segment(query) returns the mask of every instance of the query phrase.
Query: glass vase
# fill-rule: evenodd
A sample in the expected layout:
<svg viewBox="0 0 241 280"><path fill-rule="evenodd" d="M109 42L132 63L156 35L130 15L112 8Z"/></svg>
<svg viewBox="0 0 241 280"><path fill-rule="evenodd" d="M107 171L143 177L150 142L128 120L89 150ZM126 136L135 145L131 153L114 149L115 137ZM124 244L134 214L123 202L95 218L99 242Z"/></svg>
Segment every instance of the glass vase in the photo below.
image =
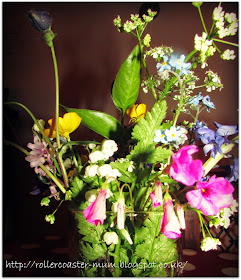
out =
<svg viewBox="0 0 241 280"><path fill-rule="evenodd" d="M125 229L121 230L117 229L116 220L116 213L110 212L105 213L107 217L103 225L99 224L96 226L86 221L81 210L69 208L69 220L70 224L69 231L69 254L73 269L72 271L74 276L91 277L156 277L181 276L185 265L182 261L182 238L174 240L166 238L160 231L160 226L163 212L129 212L125 213ZM113 238L113 243L104 237L107 232L119 238Z"/></svg>

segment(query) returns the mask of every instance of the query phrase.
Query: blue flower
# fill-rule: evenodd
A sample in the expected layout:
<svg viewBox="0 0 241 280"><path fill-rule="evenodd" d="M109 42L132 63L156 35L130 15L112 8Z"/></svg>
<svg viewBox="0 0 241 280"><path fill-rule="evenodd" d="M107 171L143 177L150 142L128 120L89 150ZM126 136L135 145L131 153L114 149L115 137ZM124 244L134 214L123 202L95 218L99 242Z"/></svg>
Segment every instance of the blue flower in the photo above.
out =
<svg viewBox="0 0 241 280"><path fill-rule="evenodd" d="M208 95L202 98L202 100L203 103L206 107L208 112L210 112L210 108L215 109L215 107L214 103L210 101L210 97Z"/></svg>
<svg viewBox="0 0 241 280"><path fill-rule="evenodd" d="M209 144L210 142L215 140L216 134L215 132L207 127L201 127L197 129L194 130L196 131L194 131L196 135L195 140L195 141L197 140L201 140L203 144Z"/></svg>
<svg viewBox="0 0 241 280"><path fill-rule="evenodd" d="M166 70L170 70L171 68L171 66L167 63L169 58L167 57L169 56L165 55L163 57L163 62L161 63L157 63L156 67L157 69L158 74L159 74L164 71Z"/></svg>
<svg viewBox="0 0 241 280"><path fill-rule="evenodd" d="M160 143L159 142L166 144L168 142L165 134L165 131L160 130L156 130L155 133L155 137L153 141L156 143Z"/></svg>
<svg viewBox="0 0 241 280"><path fill-rule="evenodd" d="M169 63L176 71L180 70L179 75L180 76L182 76L184 74L188 74L190 73L189 69L191 68L191 63L185 63L185 55L182 54L179 58L174 54L172 54L170 60L169 59Z"/></svg>
<svg viewBox="0 0 241 280"><path fill-rule="evenodd" d="M230 174L229 176L224 179L226 179L230 182L234 182L234 181L236 182L239 178L239 159L237 158L234 159L234 164L233 166L229 166L230 170Z"/></svg>
<svg viewBox="0 0 241 280"><path fill-rule="evenodd" d="M188 104L196 106L198 106L200 102L203 98L203 96L201 96L201 92L199 92L198 95L196 95L194 96L189 99Z"/></svg>
<svg viewBox="0 0 241 280"><path fill-rule="evenodd" d="M238 126L236 125L222 125L216 122L215 121L215 125L216 125L218 129L217 129L216 133L222 136L227 136L232 135L238 133Z"/></svg>

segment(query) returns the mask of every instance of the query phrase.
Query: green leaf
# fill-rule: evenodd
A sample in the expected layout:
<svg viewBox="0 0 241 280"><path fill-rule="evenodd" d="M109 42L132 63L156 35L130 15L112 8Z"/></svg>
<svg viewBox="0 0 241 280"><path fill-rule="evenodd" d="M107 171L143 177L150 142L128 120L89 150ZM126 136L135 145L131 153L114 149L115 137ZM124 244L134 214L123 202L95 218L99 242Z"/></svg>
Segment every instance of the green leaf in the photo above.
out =
<svg viewBox="0 0 241 280"><path fill-rule="evenodd" d="M161 123L166 115L167 105L165 100L163 100L163 101L155 103L150 113L148 111L145 118L141 118L135 126L132 133L132 138L139 141L143 140L147 141L147 139L150 143L154 143L153 140L155 135L155 131L160 128Z"/></svg>
<svg viewBox="0 0 241 280"><path fill-rule="evenodd" d="M176 261L178 257L177 253L175 240L166 237L160 233L160 226L162 215L161 213L151 213L149 218L145 220L142 227L136 230L136 235L135 240L141 243L136 246L135 255L140 258L145 258L148 262L165 263L170 263Z"/></svg>
<svg viewBox="0 0 241 280"><path fill-rule="evenodd" d="M138 44L132 51L120 68L118 72L115 80L113 85L112 94L112 98L115 106L121 111L123 115L127 109L133 106L138 96L140 84L140 71L141 67L140 60L140 49Z"/></svg>
<svg viewBox="0 0 241 280"><path fill-rule="evenodd" d="M81 250L84 256L87 260L92 260L92 261L102 257L105 257L106 251L102 246L102 245L98 243L93 243L91 247L90 243L88 243L86 242L85 244L82 240L80 243L81 247Z"/></svg>
<svg viewBox="0 0 241 280"><path fill-rule="evenodd" d="M82 190L84 186L84 184L82 180L81 180L77 177L75 177L72 183L72 187L70 187L70 189L72 193L72 198L76 198L75 199L79 197Z"/></svg>
<svg viewBox="0 0 241 280"><path fill-rule="evenodd" d="M116 141L117 143L121 140L123 133L123 128L121 124L112 116L108 114L101 112L92 110L82 109L68 108L63 106L64 109L68 112L75 112L82 118L81 123L85 126L104 137L108 139L112 139Z"/></svg>
<svg viewBox="0 0 241 280"><path fill-rule="evenodd" d="M111 162L110 164L113 169L118 169L119 171L122 175L117 179L125 183L131 183L135 181L135 177L136 177L133 172L129 172L128 169L129 165L130 167L130 162L122 162L114 161L116 162Z"/></svg>

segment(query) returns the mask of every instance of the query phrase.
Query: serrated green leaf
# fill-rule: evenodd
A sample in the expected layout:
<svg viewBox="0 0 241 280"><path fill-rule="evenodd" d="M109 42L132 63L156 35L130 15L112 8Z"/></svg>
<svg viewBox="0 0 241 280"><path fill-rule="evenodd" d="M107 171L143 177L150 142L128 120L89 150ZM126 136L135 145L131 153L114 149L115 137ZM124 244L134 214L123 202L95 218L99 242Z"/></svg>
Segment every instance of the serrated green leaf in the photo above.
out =
<svg viewBox="0 0 241 280"><path fill-rule="evenodd" d="M106 251L101 244L95 243L93 243L91 247L90 243L81 241L80 243L81 249L81 251L86 259L92 261L102 257L105 257Z"/></svg>
<svg viewBox="0 0 241 280"><path fill-rule="evenodd" d="M155 261L157 263L170 263L176 261L178 256L177 253L175 240L169 239L160 233L160 226L162 215L154 212L149 216L149 218L145 220L142 227L136 230L136 235L135 240L138 240L138 242L143 242L136 246L135 255L140 258L145 258L149 262Z"/></svg>
<svg viewBox="0 0 241 280"><path fill-rule="evenodd" d="M140 61L140 49L138 44L132 51L120 68L118 72L115 80L113 85L112 94L112 98L115 105L120 111L124 114L127 109L133 106L137 98L139 92L140 82L140 70L141 66Z"/></svg>
<svg viewBox="0 0 241 280"><path fill-rule="evenodd" d="M129 165L130 167L130 162L119 162L115 161L117 162L111 162L110 164L113 169L118 169L121 174L123 174L117 179L125 183L131 183L135 181L135 177L136 177L133 172L129 172L128 169Z"/></svg>
<svg viewBox="0 0 241 280"><path fill-rule="evenodd" d="M148 159L148 163L162 162L164 160L171 156L171 151L166 149L167 148L161 148L163 147L159 146L155 148L154 152L150 155Z"/></svg>
<svg viewBox="0 0 241 280"><path fill-rule="evenodd" d="M72 198L76 198L74 199L78 198L84 186L84 184L82 180L77 177L75 177L72 183L72 187L70 187L70 189L72 193Z"/></svg>
<svg viewBox="0 0 241 280"><path fill-rule="evenodd" d="M140 119L133 129L132 136L132 138L138 141L144 140L152 143L155 135L155 131L159 128L166 114L167 107L166 102L164 99L163 101L155 103L151 111L152 112L147 112L146 117Z"/></svg>
<svg viewBox="0 0 241 280"><path fill-rule="evenodd" d="M118 143L122 138L123 132L123 128L121 124L112 116L108 114L101 112L92 110L82 109L69 108L62 106L67 112L75 112L82 118L81 123L82 124L95 132L108 139L112 139L116 141Z"/></svg>

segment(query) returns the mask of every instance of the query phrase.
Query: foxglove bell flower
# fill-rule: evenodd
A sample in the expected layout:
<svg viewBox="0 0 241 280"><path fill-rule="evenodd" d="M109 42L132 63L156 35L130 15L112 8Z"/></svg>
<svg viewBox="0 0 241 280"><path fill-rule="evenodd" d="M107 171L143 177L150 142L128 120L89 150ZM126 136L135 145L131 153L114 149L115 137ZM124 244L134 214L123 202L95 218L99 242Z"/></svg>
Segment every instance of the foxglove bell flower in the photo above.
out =
<svg viewBox="0 0 241 280"><path fill-rule="evenodd" d="M194 145L189 145L181 148L176 154L172 154L173 163L170 169L170 176L174 178L177 181L187 186L191 186L193 185L202 178L204 171L202 161L197 159L193 160L191 155L197 152L198 152L198 148Z"/></svg>
<svg viewBox="0 0 241 280"><path fill-rule="evenodd" d="M42 31L41 32L51 29L52 19L50 15L47 11L39 9L33 9L28 12L28 17L31 22L33 27L38 31Z"/></svg>
<svg viewBox="0 0 241 280"><path fill-rule="evenodd" d="M197 182L197 189L190 191L186 193L186 197L188 201L193 207L202 211L204 215L213 216L220 212L221 209L227 207L231 207L233 202L233 197L232 193L234 192L234 188L231 183L222 177L216 178L216 175L213 175L208 182Z"/></svg>
<svg viewBox="0 0 241 280"><path fill-rule="evenodd" d="M175 213L171 196L168 194L170 193L166 193L164 197L164 213L162 218L161 227L161 232L168 238L173 239L180 238L181 236L181 230L180 232L181 226Z"/></svg>
<svg viewBox="0 0 241 280"><path fill-rule="evenodd" d="M156 180L154 187L154 191L150 193L150 197L152 202L152 206L155 208L162 205L163 201L162 192L162 186L161 182L157 181Z"/></svg>
<svg viewBox="0 0 241 280"><path fill-rule="evenodd" d="M85 218L87 221L88 222L96 226L100 223L103 224L105 219L106 219L106 202L107 190L105 189L101 189L95 201L89 206L85 209L83 213Z"/></svg>

